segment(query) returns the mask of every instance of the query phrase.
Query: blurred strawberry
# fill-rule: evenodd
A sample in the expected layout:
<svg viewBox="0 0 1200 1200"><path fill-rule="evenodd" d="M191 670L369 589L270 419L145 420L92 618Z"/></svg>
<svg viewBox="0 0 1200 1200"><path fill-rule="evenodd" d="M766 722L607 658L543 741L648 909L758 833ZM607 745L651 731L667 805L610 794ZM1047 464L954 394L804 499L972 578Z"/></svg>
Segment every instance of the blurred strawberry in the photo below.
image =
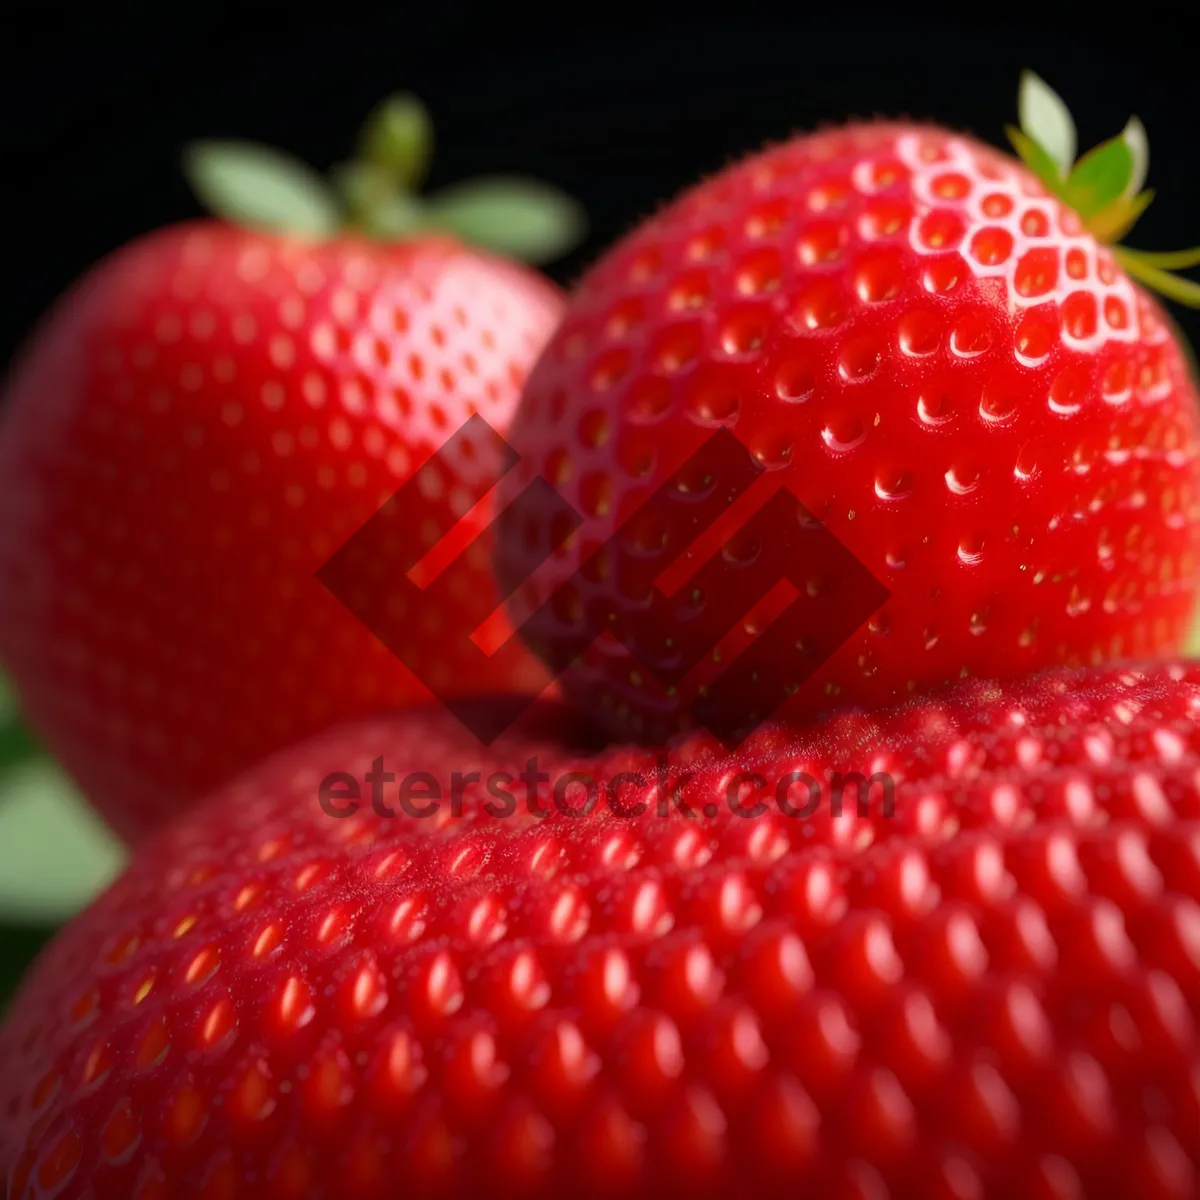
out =
<svg viewBox="0 0 1200 1200"><path fill-rule="evenodd" d="M504 431L526 371L560 316L560 295L544 278L455 236L538 258L555 255L577 231L576 208L549 188L519 180L479 180L419 198L413 193L429 154L428 120L416 102L402 97L384 104L367 125L361 159L337 171L341 199L307 167L275 151L239 143L202 143L186 157L192 184L226 221L191 222L148 235L101 262L49 315L12 373L0 431L0 648L33 725L119 832L131 836L272 749L358 711L430 698L428 689L470 693L545 684L533 658L481 664L467 637L498 603L483 544L472 550L455 592L417 611L398 588L411 562L491 486L467 459L401 513L409 544L362 576L363 586L390 599L389 649L324 587L314 574L472 413ZM487 521L481 509L463 529L477 533Z"/></svg>
<svg viewBox="0 0 1200 1200"><path fill-rule="evenodd" d="M701 734L664 749L574 750L554 709L485 751L441 707L351 725L274 759L147 843L124 876L53 943L31 971L0 1033L0 1183L10 1200L35 1198L503 1196L1031 1196L1192 1197L1200 1158L1200 665L1048 673L1023 683L972 682L879 715L850 712L813 727L765 725L733 756Z"/></svg>

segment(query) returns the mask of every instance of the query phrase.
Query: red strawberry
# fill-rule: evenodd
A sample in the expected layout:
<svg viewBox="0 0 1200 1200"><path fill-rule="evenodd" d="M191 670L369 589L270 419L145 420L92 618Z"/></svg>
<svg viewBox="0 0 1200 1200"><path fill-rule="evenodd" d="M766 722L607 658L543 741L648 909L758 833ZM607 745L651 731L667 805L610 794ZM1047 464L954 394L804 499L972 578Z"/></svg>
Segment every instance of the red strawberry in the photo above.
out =
<svg viewBox="0 0 1200 1200"><path fill-rule="evenodd" d="M393 655L314 575L320 567L472 413L504 430L524 375L561 314L554 286L524 268L434 232L380 239L341 230L319 179L271 152L216 144L191 156L197 185L219 205L255 222L275 218L302 233L249 230L214 221L176 226L138 240L97 267L50 315L13 373L0 431L0 655L17 681L30 721L119 831L130 836L259 757L348 714L430 698L424 683L469 693L545 683L533 659L468 669L467 636L498 603L486 553L478 546L451 595L419 612L399 594L400 565L389 593ZM371 205L356 193L356 227L401 234L396 210L420 226L482 231L487 197L511 200L511 186L463 185L431 198L423 214L399 188L414 165L404 132L418 115L402 101L372 123L371 159L345 177L379 185ZM401 534L423 550L490 487L466 461L415 509L406 503Z"/></svg>
<svg viewBox="0 0 1200 1200"><path fill-rule="evenodd" d="M764 670L782 694L805 682L794 712L841 702L882 703L945 680L1167 652L1181 645L1194 607L1200 527L1197 394L1164 313L1122 267L1184 301L1200 302L1200 288L1161 269L1200 261L1200 252L1158 257L1108 247L1144 206L1140 125L1083 159L1070 175L1024 134L1013 135L1046 178L969 138L933 127L878 122L797 137L705 180L625 238L583 280L557 333L529 378L510 438L526 458L511 491L541 472L583 518L576 534L560 513L534 514L500 550L504 579L523 586L521 616L536 612L526 632L558 669L583 653L564 685L610 728L653 736L696 715L691 699L723 666L694 665L724 633L723 664L765 632L783 600L756 607L762 583L794 575L789 637L763 650L723 694L726 706L751 719L764 714ZM728 545L707 580L691 575L721 544L710 523L739 491L734 469L689 457L721 428L737 436L754 485L732 524L784 487L824 526L810 547L774 509L763 536ZM1027 79L1023 101L1037 129L1039 84Z"/></svg>
<svg viewBox="0 0 1200 1200"><path fill-rule="evenodd" d="M570 750L552 728L509 737L485 752L440 708L350 726L274 759L147 843L126 874L54 942L28 976L0 1034L0 1173L9 1197L123 1197L644 1196L1194 1196L1200 1159L1200 664L1053 673L1012 685L974 682L880 715L847 712L811 728L765 725L732 757L700 733L656 757L650 749ZM441 804L426 819L377 817L364 782L357 813L335 820L317 802L323 779L330 810L352 808L350 780L375 772L385 806ZM892 775L892 816L883 778L834 818L832 771ZM811 816L783 814L811 799L803 773L819 793ZM605 801L581 816L589 778Z"/></svg>

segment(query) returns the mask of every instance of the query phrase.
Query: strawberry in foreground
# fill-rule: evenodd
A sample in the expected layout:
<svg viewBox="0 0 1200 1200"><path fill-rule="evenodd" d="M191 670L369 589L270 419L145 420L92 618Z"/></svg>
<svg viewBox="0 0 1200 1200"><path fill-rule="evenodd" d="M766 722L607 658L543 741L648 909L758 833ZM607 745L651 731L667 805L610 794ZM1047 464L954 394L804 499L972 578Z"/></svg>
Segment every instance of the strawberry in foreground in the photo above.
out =
<svg viewBox="0 0 1200 1200"><path fill-rule="evenodd" d="M525 458L511 491L541 472L580 515L580 527L549 511L500 545L501 576L522 588L516 617L557 672L581 656L563 686L611 730L653 738L696 715L695 698L748 647L786 633L722 677L725 705L749 725L799 686L795 713L847 702L877 705L961 676L1014 675L1054 663L1077 664L1170 652L1182 646L1194 607L1200 523L1197 392L1164 311L1135 278L1183 303L1200 304L1200 287L1165 270L1200 263L1200 251L1158 256L1114 247L1147 204L1145 134L1138 122L1076 163L1071 117L1045 85L1028 75L1022 85L1023 129L1011 132L1027 166L971 139L933 126L868 122L794 138L705 180L626 237L586 275L525 389L510 437ZM740 508L733 529L783 487L819 521L820 537L785 546L798 521L771 511L762 532L730 541L712 525L733 500ZM690 457L722 429L742 444L737 463ZM787 573L794 596L757 605L765 588ZM786 602L787 622L768 628Z"/></svg>
<svg viewBox="0 0 1200 1200"><path fill-rule="evenodd" d="M341 729L266 764L148 842L124 877L66 930L32 969L0 1032L0 1173L9 1197L81 1197L656 1196L1194 1196L1200 1154L1200 665L1052 672L1012 685L970 681L879 716L850 711L810 728L765 725L732 757L704 733L674 744L665 769L650 749L572 750L554 709L485 752L443 711L418 710ZM892 816L882 778L834 817L829 771L893 776ZM380 803L400 814L400 783L407 773L411 813L442 800L429 816L375 816L367 774L377 775ZM791 772L808 772L819 792L809 816L786 816L775 801L806 805L811 789ZM609 798L581 817L588 779Z"/></svg>
<svg viewBox="0 0 1200 1200"><path fill-rule="evenodd" d="M387 615L373 614L379 640L314 575L472 413L504 431L526 372L560 315L561 297L544 278L452 235L540 258L559 252L576 222L572 205L540 185L481 179L416 199L429 141L423 110L403 97L384 105L367 127L361 160L339 170L343 207L309 169L273 151L237 143L201 143L187 159L195 188L217 211L240 222L197 222L167 228L118 251L87 276L49 316L12 374L0 426L0 655L18 685L30 722L119 831L131 836L259 757L348 714L430 698L422 679L440 693L542 687L545 677L530 654L480 662L465 638L499 604L482 545L423 609L395 588ZM395 582L492 484L465 457L414 505L408 498L381 570Z"/></svg>

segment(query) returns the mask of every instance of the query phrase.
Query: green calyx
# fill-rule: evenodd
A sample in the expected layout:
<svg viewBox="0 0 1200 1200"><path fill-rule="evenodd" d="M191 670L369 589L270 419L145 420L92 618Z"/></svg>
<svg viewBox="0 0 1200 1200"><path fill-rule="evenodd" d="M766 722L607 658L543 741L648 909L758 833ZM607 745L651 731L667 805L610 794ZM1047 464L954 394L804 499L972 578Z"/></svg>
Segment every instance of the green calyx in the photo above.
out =
<svg viewBox="0 0 1200 1200"><path fill-rule="evenodd" d="M433 150L433 128L428 112L417 98L404 92L385 99L370 114L359 135L357 157L334 167L328 180L303 161L273 148L243 141L204 140L186 146L183 158L184 173L197 197L214 214L244 226L312 238L326 238L348 230L382 241L397 241L425 233L444 232L462 240L533 264L551 261L575 246L586 232L582 206L553 185L517 176L489 176L460 182L423 195L417 193L428 172Z"/></svg>
<svg viewBox="0 0 1200 1200"><path fill-rule="evenodd" d="M1024 71L1021 78L1018 97L1019 128L1010 126L1005 130L1019 157L1053 194L1077 212L1086 228L1101 242L1113 244L1114 255L1128 273L1153 290L1190 307L1200 307L1200 284L1173 273L1200 264L1200 247L1176 252L1152 253L1115 245L1130 231L1155 196L1153 190L1143 188L1149 161L1148 139L1139 118L1132 116L1120 134L1076 158L1076 129L1069 110L1061 98L1032 71Z"/></svg>
<svg viewBox="0 0 1200 1200"><path fill-rule="evenodd" d="M5 677L0 673L0 775L12 768L39 757L41 750L24 725L20 717L14 692Z"/></svg>

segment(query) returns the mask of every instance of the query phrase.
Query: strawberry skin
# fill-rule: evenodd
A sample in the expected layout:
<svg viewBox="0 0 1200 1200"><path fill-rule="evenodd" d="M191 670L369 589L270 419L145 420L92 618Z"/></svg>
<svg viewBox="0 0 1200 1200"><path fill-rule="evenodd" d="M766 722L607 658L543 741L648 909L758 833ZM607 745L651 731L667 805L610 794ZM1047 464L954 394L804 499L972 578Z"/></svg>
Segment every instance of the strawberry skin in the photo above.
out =
<svg viewBox="0 0 1200 1200"><path fill-rule="evenodd" d="M132 836L265 754L328 725L333 717L430 698L419 677L470 692L541 686L545 677L531 654L518 672L463 671L457 645L498 602L483 547L473 556L473 584L435 613L393 613L421 670L414 674L316 579L315 572L472 413L504 431L525 373L559 317L562 302L552 285L526 269L444 238L421 238L389 246L344 236L316 242L208 222L175 227L142 239L99 265L49 317L12 375L0 427L0 655L16 680L30 721L120 833ZM429 499L421 519L448 526L485 490L464 465L463 478Z"/></svg>
<svg viewBox="0 0 1200 1200"><path fill-rule="evenodd" d="M889 593L837 631L816 614L805 634L837 651L822 665L799 656L779 668L784 685L803 684L795 712L846 702L876 705L963 675L1008 676L1044 667L1164 653L1181 646L1194 607L1200 503L1196 390L1161 309L1024 166L972 140L931 126L863 124L795 138L703 181L618 243L581 282L562 324L530 376L510 436L525 458L511 492L541 472L584 518L578 532L533 573L560 535L549 515L499 547L502 577L523 586L519 614L533 643L558 664L571 659L573 639L612 628L637 657L612 638L591 647L563 685L612 731L653 736L688 720L687 690L663 685L686 630L714 606L729 609L724 661L731 662L775 613L754 608L759 591L739 585L735 562L719 596L692 594L679 572L661 587L673 602L649 621L644 614L645 581L682 558L697 536L696 495L721 496L724 474L685 481L649 533L625 522L716 429L731 429L758 465L762 491L785 486ZM854 612L865 587L842 566L815 562L809 589L837 612ZM689 552L693 570L721 546L701 537ZM751 710L759 697L752 688L734 698Z"/></svg>
<svg viewBox="0 0 1200 1200"><path fill-rule="evenodd" d="M706 733L673 744L664 786L688 806L655 811L659 761L650 749L571 750L554 709L484 751L440 708L346 726L268 762L149 840L125 875L50 946L29 974L0 1032L0 1174L9 1198L127 1197L642 1196L1194 1196L1200 1154L1200 738L1200 664L1048 672L1014 684L972 681L881 714L850 711L813 726L765 725L731 757ZM876 795L864 809L789 818L774 807L744 820L723 810L738 771L761 777L740 799L746 810L793 770L892 773L894 813ZM424 806L434 783L463 799L424 819L375 816L365 787L359 812L334 820L316 801L329 772L363 776L381 756L385 772L429 771L412 801ZM625 790L584 818L555 806L551 790L572 771ZM514 815L486 814L488 772L527 773L532 758L538 817L517 782ZM383 801L396 810L396 782L383 780Z"/></svg>

